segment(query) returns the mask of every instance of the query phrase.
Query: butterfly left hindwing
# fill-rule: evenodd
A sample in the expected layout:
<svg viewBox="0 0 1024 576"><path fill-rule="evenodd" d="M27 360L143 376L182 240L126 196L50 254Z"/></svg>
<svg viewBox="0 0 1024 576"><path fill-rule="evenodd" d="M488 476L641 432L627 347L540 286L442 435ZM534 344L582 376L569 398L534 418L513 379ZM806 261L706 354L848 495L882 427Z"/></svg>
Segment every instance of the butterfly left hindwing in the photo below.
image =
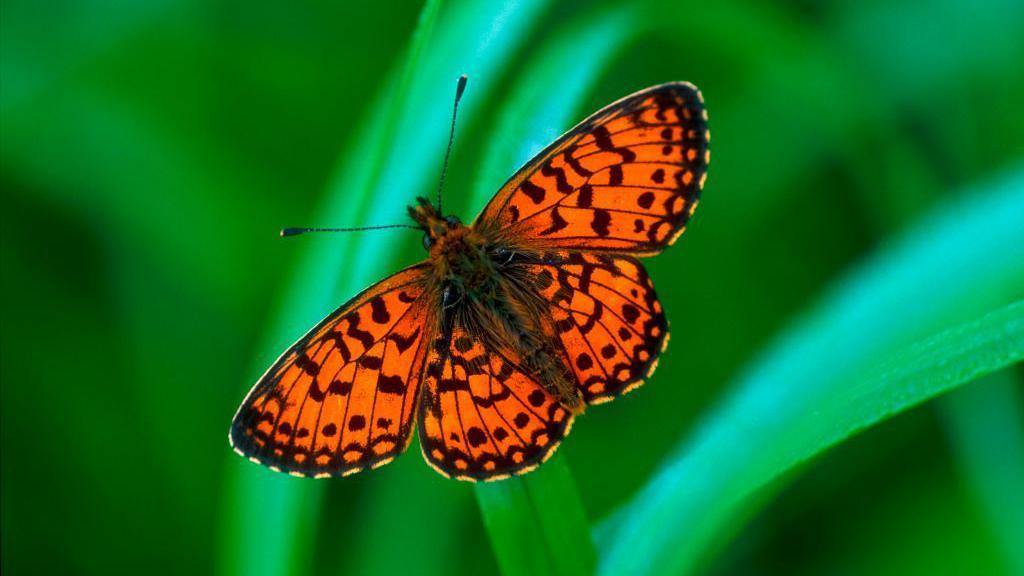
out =
<svg viewBox="0 0 1024 576"><path fill-rule="evenodd" d="M425 459L442 474L460 479L497 479L531 470L549 456L571 427L573 416L543 384L520 368L524 360L510 350L499 350L457 322L448 335L439 337L427 360L419 427L421 445Z"/></svg>

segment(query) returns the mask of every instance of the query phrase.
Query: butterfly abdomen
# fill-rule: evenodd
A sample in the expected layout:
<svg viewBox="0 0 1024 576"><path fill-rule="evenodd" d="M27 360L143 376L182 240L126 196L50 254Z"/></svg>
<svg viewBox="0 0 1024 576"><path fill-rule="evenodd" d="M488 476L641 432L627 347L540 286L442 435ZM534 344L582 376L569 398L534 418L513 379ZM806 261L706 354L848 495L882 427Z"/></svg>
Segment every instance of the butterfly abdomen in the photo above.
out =
<svg viewBox="0 0 1024 576"><path fill-rule="evenodd" d="M493 307L496 313L503 317L507 333L505 337L523 359L524 369L536 377L541 384L557 397L562 405L575 413L582 412L584 405L576 389L573 378L556 343L554 328L543 320L544 316L542 312L545 304L538 291L522 288L523 278L519 277L517 267L513 266L499 275L499 296ZM531 280L526 278L527 286Z"/></svg>

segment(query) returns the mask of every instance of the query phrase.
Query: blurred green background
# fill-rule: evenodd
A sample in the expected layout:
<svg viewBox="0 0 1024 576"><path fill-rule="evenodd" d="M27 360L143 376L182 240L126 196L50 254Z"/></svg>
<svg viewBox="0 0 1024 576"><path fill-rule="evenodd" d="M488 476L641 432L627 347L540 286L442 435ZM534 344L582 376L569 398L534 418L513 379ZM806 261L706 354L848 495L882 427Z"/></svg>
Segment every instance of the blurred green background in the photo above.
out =
<svg viewBox="0 0 1024 576"><path fill-rule="evenodd" d="M275 475L232 454L225 439L230 419L248 387L279 353L318 319L377 277L422 256L419 235L400 231L279 239L283 226L376 224L401 221L403 206L436 185L456 75L471 74L447 187L446 207L468 221L516 166L573 123L617 97L655 83L687 79L702 88L710 114L713 156L704 200L682 242L648 264L673 326L672 344L649 384L622 400L590 410L534 485L556 485L540 516L581 513L598 544L582 570L614 571L608 527L643 486L658 488L655 474L745 380L742 372L810 309L926 215L986 195L1021 169L1024 158L1024 4L1014 0L683 2L434 1L249 3L224 1L38 2L4 0L0 6L0 185L2 189L2 569L5 574L217 573L222 574L475 574L517 570L506 558L531 554L504 539L494 493L531 482L482 489L444 479L427 469L415 447L393 465L341 480L316 482ZM905 406L825 454L782 470L718 530L696 564L654 567L654 571L805 574L1010 573L1024 569L1020 543L1024 543L1022 377L1018 363L928 403ZM940 315L949 326L1024 297L1016 248L998 245L981 257L1007 270L1003 281L965 290L978 305ZM884 342L893 325L861 325L856 341ZM802 358L806 371L830 370L831 354ZM588 553L568 547L549 554L585 558ZM1021 178L1011 179L1009 195L1022 193ZM948 280L974 275L950 266ZM1024 211L1002 216L1024 227ZM689 529L682 518L658 529Z"/></svg>

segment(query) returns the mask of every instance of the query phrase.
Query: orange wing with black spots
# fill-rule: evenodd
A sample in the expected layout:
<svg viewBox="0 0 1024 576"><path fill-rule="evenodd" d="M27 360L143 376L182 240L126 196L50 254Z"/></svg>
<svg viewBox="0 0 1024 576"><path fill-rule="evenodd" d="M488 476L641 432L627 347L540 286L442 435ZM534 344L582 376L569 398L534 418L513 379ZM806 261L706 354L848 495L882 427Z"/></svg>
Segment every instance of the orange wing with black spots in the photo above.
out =
<svg viewBox="0 0 1024 576"><path fill-rule="evenodd" d="M538 380L520 369L521 360L512 350L499 350L457 323L438 337L428 358L425 370L419 428L421 446L425 459L443 475L463 480L497 480L513 474L523 474L535 468L551 454L570 429L573 416Z"/></svg>
<svg viewBox="0 0 1024 576"><path fill-rule="evenodd" d="M638 386L656 368L658 356L668 343L668 324L650 278L641 263L633 257L626 256L561 251L546 254L526 267L538 290L545 300L567 360L575 376L580 393L589 405L609 400Z"/></svg>
<svg viewBox="0 0 1024 576"><path fill-rule="evenodd" d="M534 248L587 250L648 255L661 251L680 235L697 205L709 161L707 117L699 91L690 83L668 83L643 90L620 100L599 111L566 133L513 176L478 217L475 226L487 235Z"/></svg>
<svg viewBox="0 0 1024 576"><path fill-rule="evenodd" d="M406 269L367 289L337 310L288 349L253 387L234 417L229 438L236 451L256 462L296 475L320 477L343 475L385 464L409 445L423 364L436 322L437 307L427 281L428 265L424 263Z"/></svg>

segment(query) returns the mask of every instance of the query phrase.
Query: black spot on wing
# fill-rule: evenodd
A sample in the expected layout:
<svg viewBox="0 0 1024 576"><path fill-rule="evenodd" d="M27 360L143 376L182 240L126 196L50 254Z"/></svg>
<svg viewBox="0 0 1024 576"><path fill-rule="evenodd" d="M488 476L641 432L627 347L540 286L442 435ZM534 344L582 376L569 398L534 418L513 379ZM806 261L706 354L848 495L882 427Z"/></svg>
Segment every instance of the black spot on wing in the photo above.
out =
<svg viewBox="0 0 1024 576"><path fill-rule="evenodd" d="M564 170L560 168L551 167L550 161L541 167L541 174L548 177L554 177L556 181L556 188L563 194L569 194L575 189L569 184Z"/></svg>
<svg viewBox="0 0 1024 576"><path fill-rule="evenodd" d="M595 139L596 145L602 150L615 153L621 156L623 162L633 162L636 158L636 153L627 148L619 148L615 146L612 140L611 135L607 127L602 125L593 129L591 133Z"/></svg>
<svg viewBox="0 0 1024 576"><path fill-rule="evenodd" d="M593 196L593 190L592 185L586 184L581 187L577 193L576 205L580 208L589 208L592 206Z"/></svg>
<svg viewBox="0 0 1024 576"><path fill-rule="evenodd" d="M549 227L538 233L541 235L549 235L566 228L569 224L560 214L557 207L554 207L551 211L550 215L552 221Z"/></svg>
<svg viewBox="0 0 1024 576"><path fill-rule="evenodd" d="M623 183L624 177L623 171L621 165L615 164L617 165L612 165L609 169L609 184L615 186L621 185Z"/></svg>
<svg viewBox="0 0 1024 576"><path fill-rule="evenodd" d="M533 183L527 179L521 183L520 188L535 204L539 204L544 200L546 193L544 188Z"/></svg>
<svg viewBox="0 0 1024 576"><path fill-rule="evenodd" d="M378 324L383 324L388 322L391 317L386 304L380 296L377 296L370 300L371 312L371 319Z"/></svg>
<svg viewBox="0 0 1024 576"><path fill-rule="evenodd" d="M594 209L593 219L591 223L591 227L598 236L604 237L610 234L611 215L608 211L601 209Z"/></svg>
<svg viewBox="0 0 1024 576"><path fill-rule="evenodd" d="M378 379L378 390L382 393L397 395L405 394L406 389L406 385L402 377L395 375L389 375L381 374Z"/></svg>
<svg viewBox="0 0 1024 576"><path fill-rule="evenodd" d="M308 375L316 377L320 370L320 366L305 353L300 353L295 360L295 365Z"/></svg>
<svg viewBox="0 0 1024 576"><path fill-rule="evenodd" d="M570 167L574 171L581 176L588 177L592 175L592 172L586 169L579 161L579 160L572 155L573 148L570 147L562 154L565 161Z"/></svg>
<svg viewBox="0 0 1024 576"><path fill-rule="evenodd" d="M648 209L654 204L655 196L652 192L648 191L643 193L637 197L637 204L644 209Z"/></svg>
<svg viewBox="0 0 1024 576"><path fill-rule="evenodd" d="M404 353L417 339L421 329L418 326L413 333L404 337L401 334L393 333L387 337L396 345L396 347L400 353Z"/></svg>
<svg viewBox="0 0 1024 576"><path fill-rule="evenodd" d="M345 334L357 340L363 345L364 349L368 349L374 342L373 336L368 332L361 330L359 326L361 318L358 313L352 313L349 318L349 325Z"/></svg>

